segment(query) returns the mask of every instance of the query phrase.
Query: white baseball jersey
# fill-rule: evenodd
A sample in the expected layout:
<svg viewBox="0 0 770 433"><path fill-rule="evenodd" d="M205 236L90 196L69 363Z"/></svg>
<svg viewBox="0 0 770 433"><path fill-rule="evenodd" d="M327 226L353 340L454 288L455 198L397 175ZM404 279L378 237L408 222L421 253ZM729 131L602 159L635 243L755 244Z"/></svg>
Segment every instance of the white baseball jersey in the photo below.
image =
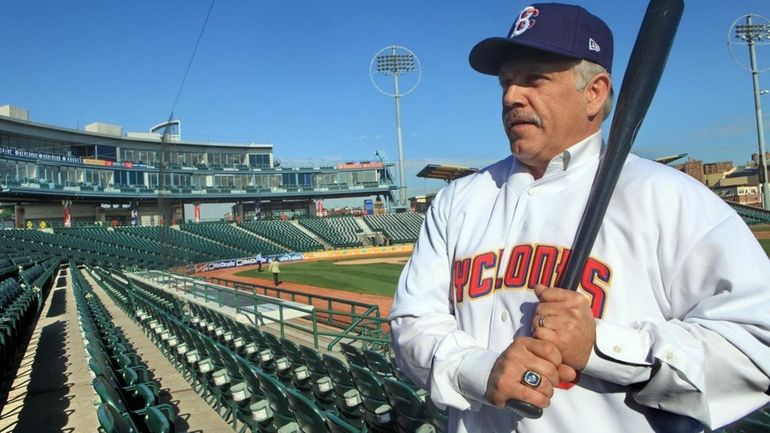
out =
<svg viewBox="0 0 770 433"><path fill-rule="evenodd" d="M434 402L450 407L450 432L702 432L704 424L715 428L737 419L768 402L770 366L770 261L738 215L703 185L672 168L629 155L581 280L581 291L591 297L597 328L596 346L575 387L557 390L541 419L521 419L508 409L498 409L485 403L484 394L489 373L498 355L519 335L529 335L536 298L532 289L538 282L553 286L562 271L584 209L601 151L601 133L596 133L552 160L543 177L535 181L527 168L511 157L441 189L428 212L416 247L402 274L390 316L393 344L399 366L417 383L428 388Z"/></svg>

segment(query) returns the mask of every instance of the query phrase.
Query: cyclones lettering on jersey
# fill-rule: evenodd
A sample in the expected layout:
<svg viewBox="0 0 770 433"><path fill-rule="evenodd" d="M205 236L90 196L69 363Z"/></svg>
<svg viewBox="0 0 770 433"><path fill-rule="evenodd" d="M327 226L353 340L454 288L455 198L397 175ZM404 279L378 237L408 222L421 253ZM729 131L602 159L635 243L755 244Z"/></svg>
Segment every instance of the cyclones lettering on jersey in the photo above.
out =
<svg viewBox="0 0 770 433"><path fill-rule="evenodd" d="M512 247L506 269L499 268L503 263L504 250L483 252L470 258L456 259L452 267L452 286L454 290L454 301L458 303L477 300L491 294L493 290L507 290L532 289L539 284L553 287L561 278L572 249L550 245L530 244L523 244ZM594 258L589 258L584 269L578 288L591 297L591 306L594 317L601 318L605 308L607 292L611 283L612 272L608 265Z"/></svg>

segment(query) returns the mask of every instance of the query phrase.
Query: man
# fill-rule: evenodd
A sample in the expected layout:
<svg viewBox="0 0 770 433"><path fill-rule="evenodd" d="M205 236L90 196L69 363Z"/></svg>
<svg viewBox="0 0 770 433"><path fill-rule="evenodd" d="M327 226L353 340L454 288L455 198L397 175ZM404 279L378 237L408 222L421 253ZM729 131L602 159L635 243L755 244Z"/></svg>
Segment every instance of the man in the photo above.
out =
<svg viewBox="0 0 770 433"><path fill-rule="evenodd" d="M576 293L557 288L603 150L601 124L611 109L612 34L606 24L580 7L554 4L534 4L521 11L507 38L486 39L475 46L470 55L471 66L479 72L498 76L502 90L502 116L512 155L473 175L456 181L439 192L426 216L415 251L403 271L390 316L393 343L398 366L418 384L429 390L434 403L449 407L450 432L698 432L730 423L767 402L770 385L770 261L740 218L712 192L684 174L662 165L629 155ZM522 419L504 405L514 398L546 409L541 419Z"/></svg>
<svg viewBox="0 0 770 433"><path fill-rule="evenodd" d="M277 259L276 258L272 258L271 260L270 258L269 270L272 274L274 282L274 285L277 286L281 284L281 281L279 280L280 272L279 264Z"/></svg>

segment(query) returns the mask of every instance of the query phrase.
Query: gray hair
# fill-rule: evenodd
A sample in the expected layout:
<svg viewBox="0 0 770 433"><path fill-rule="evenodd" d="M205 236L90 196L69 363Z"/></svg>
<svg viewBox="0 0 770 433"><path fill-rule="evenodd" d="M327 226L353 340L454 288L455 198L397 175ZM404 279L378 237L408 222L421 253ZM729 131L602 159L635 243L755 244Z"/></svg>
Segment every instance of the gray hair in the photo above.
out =
<svg viewBox="0 0 770 433"><path fill-rule="evenodd" d="M584 90L589 80L598 74L602 73L606 73L609 75L605 68L598 64L585 60L581 60L572 67L572 71L576 79L577 88L580 92ZM613 103L614 89L610 86L610 92L603 106L603 119L606 119L609 115L612 109Z"/></svg>

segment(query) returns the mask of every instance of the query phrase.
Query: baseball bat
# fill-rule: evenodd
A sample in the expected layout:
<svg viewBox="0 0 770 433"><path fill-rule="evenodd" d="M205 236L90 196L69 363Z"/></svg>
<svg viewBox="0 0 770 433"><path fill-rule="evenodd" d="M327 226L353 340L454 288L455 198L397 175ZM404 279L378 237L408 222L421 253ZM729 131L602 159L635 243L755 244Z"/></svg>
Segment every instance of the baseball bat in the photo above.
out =
<svg viewBox="0 0 770 433"><path fill-rule="evenodd" d="M633 48L621 86L604 156L600 162L590 192L588 201L577 230L566 268L557 286L569 290L577 290L581 275L595 241L621 171L651 102L663 72L684 8L684 0L650 0ZM528 418L539 418L543 413L542 409L523 401L511 400L506 403L518 415Z"/></svg>

